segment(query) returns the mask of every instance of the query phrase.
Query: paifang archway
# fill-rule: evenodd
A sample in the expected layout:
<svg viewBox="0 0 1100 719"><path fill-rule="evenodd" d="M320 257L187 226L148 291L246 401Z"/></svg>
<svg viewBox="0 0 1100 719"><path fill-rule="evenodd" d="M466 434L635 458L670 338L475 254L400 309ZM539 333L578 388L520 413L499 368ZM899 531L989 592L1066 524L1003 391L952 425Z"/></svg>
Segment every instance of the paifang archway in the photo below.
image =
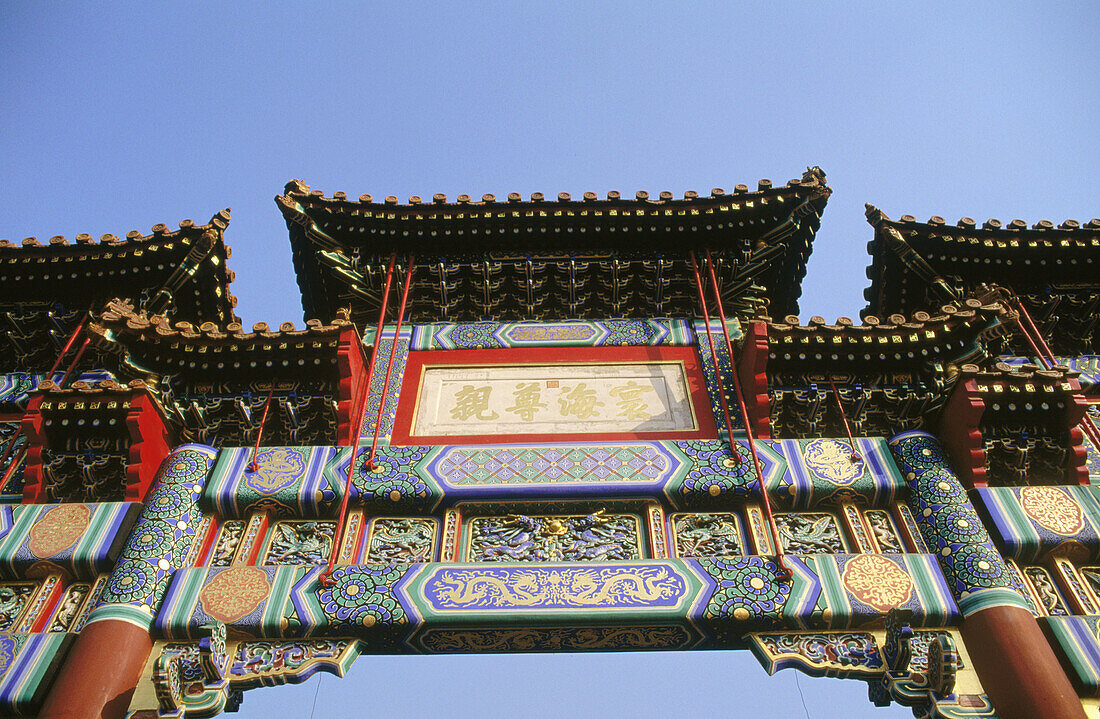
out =
<svg viewBox="0 0 1100 719"><path fill-rule="evenodd" d="M931 716L1082 716L1098 685L1092 661L1100 579L1100 511L1088 482L1095 429L1087 414L1095 372L1086 317L1073 324L1087 286L1039 293L1002 260L988 276L950 275L949 252L1021 254L1019 236L1087 253L1097 228L1074 226L1010 230L891 221L873 210L871 306L861 322L796 319L798 288L829 190L817 167L784 186L685 196L532 199L347 200L291 182L277 201L286 218L308 323L247 331L231 318L222 235L229 217L107 245L0 248L12 266L55 255L105 263L140 263L156 242L180 256L149 286L94 300L91 313L25 310L27 331L53 320L75 340L30 392L14 380L50 359L22 353L8 375L12 436L3 491L17 500L1 518L0 565L8 574L0 699L10 711L45 716L208 717L236 706L247 689L303 680L319 670L342 675L359 654L746 648L768 669L863 680L875 704L898 702Z"/></svg>

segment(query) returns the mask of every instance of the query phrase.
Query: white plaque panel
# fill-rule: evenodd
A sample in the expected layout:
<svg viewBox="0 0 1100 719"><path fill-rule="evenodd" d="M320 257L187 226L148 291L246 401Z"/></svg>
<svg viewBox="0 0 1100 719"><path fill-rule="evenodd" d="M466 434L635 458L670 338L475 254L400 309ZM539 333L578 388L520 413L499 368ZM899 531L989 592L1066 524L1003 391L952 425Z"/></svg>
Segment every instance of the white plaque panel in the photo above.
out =
<svg viewBox="0 0 1100 719"><path fill-rule="evenodd" d="M428 366L424 369L413 424L413 436L606 433L692 431L698 429L682 361L619 363Z"/></svg>

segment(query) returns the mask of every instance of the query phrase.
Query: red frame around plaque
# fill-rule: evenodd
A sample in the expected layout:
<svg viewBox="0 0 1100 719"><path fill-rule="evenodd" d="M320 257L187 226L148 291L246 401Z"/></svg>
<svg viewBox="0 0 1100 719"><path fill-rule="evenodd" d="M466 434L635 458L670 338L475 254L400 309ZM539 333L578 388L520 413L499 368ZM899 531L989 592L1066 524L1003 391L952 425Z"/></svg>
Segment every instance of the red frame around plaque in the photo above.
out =
<svg viewBox="0 0 1100 719"><path fill-rule="evenodd" d="M412 352L408 355L391 441L392 445L432 445L615 441L668 439L716 439L718 435L696 348L689 346L663 346L659 347L569 347L426 351ZM418 397L426 367L441 365L520 365L583 364L596 363L623 363L682 362L696 424L696 429L680 431L635 432L438 435L411 435Z"/></svg>

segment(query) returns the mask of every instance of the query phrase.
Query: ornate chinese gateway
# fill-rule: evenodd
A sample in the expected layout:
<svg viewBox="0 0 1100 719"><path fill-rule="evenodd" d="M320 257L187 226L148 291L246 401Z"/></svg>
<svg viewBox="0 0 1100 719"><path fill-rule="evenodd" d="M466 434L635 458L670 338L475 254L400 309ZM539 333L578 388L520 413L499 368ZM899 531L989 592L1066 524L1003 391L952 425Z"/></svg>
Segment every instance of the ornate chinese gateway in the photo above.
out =
<svg viewBox="0 0 1100 719"><path fill-rule="evenodd" d="M1082 717L1100 712L1100 488L1100 224L894 220L872 207L868 303L860 322L797 318L801 280L830 190L819 168L795 181L686 194L481 198L331 198L295 180L275 199L287 222L306 323L244 328L234 314L225 210L204 225L154 226L152 234L0 243L0 309L7 321L0 352L0 716L198 718L236 709L250 688L304 681L319 670L343 676L358 654L748 649L766 668L864 681L872 703L906 705L921 717Z"/></svg>

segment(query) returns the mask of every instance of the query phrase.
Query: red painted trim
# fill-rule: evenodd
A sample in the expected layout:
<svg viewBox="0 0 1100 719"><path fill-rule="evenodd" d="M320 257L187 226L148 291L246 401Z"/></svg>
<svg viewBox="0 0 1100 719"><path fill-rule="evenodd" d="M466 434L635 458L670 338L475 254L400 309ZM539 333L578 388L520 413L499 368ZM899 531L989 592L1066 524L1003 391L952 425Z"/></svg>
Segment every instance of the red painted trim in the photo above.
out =
<svg viewBox="0 0 1100 719"><path fill-rule="evenodd" d="M506 443L620 441L666 439L714 439L718 436L696 347L661 347L520 348L480 350L452 350L413 352L408 355L391 441L392 445L473 444ZM421 380L425 367L440 365L535 365L593 363L645 363L660 361L683 361L688 388L696 419L697 429L683 432L643 432L463 435L413 436L411 431Z"/></svg>
<svg viewBox="0 0 1100 719"><path fill-rule="evenodd" d="M38 615L31 626L30 633L38 633L46 631L47 624L52 621L54 612L55 612L67 586L66 582L63 578L55 583L49 596L44 603Z"/></svg>
<svg viewBox="0 0 1100 719"><path fill-rule="evenodd" d="M892 506L887 509L897 529L901 533L901 537L906 553L918 553L918 549L924 542L919 543L913 534L908 523L904 519L896 501Z"/></svg>
<svg viewBox="0 0 1100 719"><path fill-rule="evenodd" d="M248 565L256 565L261 553L264 549L268 541L268 531L272 524L270 516L265 511L260 518L259 525L254 542L244 563ZM247 534L251 524L251 517L246 523L244 531Z"/></svg>
<svg viewBox="0 0 1100 719"><path fill-rule="evenodd" d="M205 567L209 559L215 542L221 528L221 524L216 517L207 526L206 535L201 539L202 543L199 552L197 553L194 566L199 567Z"/></svg>
<svg viewBox="0 0 1100 719"><path fill-rule="evenodd" d="M986 402L977 389L977 383L975 379L960 380L956 385L942 415L939 434L960 480L968 488L987 487L986 456L981 428L982 418L986 410ZM1070 390L1064 396L1065 411L1059 421L1069 434L1065 470L1067 484L1088 485L1087 454L1083 445L1084 434L1081 427L1089 400L1081 395L1078 380L1070 379Z"/></svg>
<svg viewBox="0 0 1100 719"><path fill-rule="evenodd" d="M767 323L760 321L753 321L748 323L742 348L742 353L737 362L737 370L745 395L746 406L755 436L760 439L770 439L770 402L766 369L769 356L769 341Z"/></svg>
<svg viewBox="0 0 1100 719"><path fill-rule="evenodd" d="M131 442L128 454L126 501L142 502L150 490L158 469L173 447L173 439L159 409L151 397L144 391L128 397L120 395L119 400L129 399L130 407L125 420Z"/></svg>
<svg viewBox="0 0 1100 719"><path fill-rule="evenodd" d="M1069 432L1068 450L1066 463L1067 480L1068 484L1075 484L1086 486L1090 484L1087 462L1088 456L1084 443L1084 431L1078 427L1074 427Z"/></svg>
<svg viewBox="0 0 1100 719"><path fill-rule="evenodd" d="M367 528L370 518L363 514L359 514L360 521L353 541L351 541L352 546L347 563L352 564L361 563L361 556L364 552L364 542ZM338 548L338 555L343 555L343 545L349 545L346 525L350 520L352 515L350 514L344 519L345 523L344 536L341 541L342 546Z"/></svg>
<svg viewBox="0 0 1100 719"><path fill-rule="evenodd" d="M31 397L22 421L21 427L27 447L24 469L23 505L45 502L44 473L42 459L42 454L46 439L41 407L45 397L40 394Z"/></svg>
<svg viewBox="0 0 1100 719"><path fill-rule="evenodd" d="M1066 461L1067 483L1088 486L1090 483L1087 465L1087 452L1084 446L1084 433L1083 424L1086 420L1086 412L1090 401L1081 394L1080 385L1078 379L1069 379L1073 392L1066 403L1066 418L1069 434L1068 449Z"/></svg>
<svg viewBox="0 0 1100 719"><path fill-rule="evenodd" d="M972 379L961 379L956 385L942 415L939 435L960 481L966 488L987 487L986 460L980 422L985 410L985 403L977 390L977 382Z"/></svg>
<svg viewBox="0 0 1100 719"><path fill-rule="evenodd" d="M362 341L354 327L349 326L340 333L338 341L337 356L338 379L337 428L336 445L341 446L350 445L358 418L365 411L361 404L366 394L363 387L366 380L367 364Z"/></svg>
<svg viewBox="0 0 1100 719"><path fill-rule="evenodd" d="M129 393L104 393L95 396L95 401L103 403L111 402L130 403L124 420L130 441L127 457L125 501L142 502L150 489L158 469L175 443L159 407L148 391L140 390ZM41 406L45 400L57 401L59 397L43 392L32 397L22 421L22 430L27 442L23 504L46 502L42 454L49 441ZM66 401L73 399L70 395L65 397Z"/></svg>

